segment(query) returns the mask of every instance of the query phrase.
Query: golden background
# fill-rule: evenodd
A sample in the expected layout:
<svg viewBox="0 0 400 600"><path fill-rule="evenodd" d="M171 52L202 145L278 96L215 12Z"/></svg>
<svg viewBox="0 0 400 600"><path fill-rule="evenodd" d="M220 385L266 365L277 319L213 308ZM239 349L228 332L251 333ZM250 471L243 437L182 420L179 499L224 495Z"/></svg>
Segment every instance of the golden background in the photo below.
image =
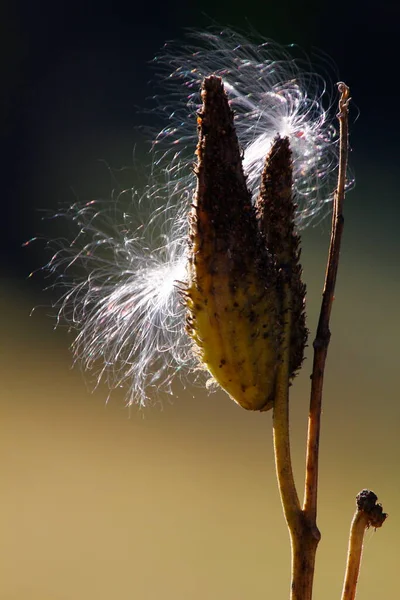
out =
<svg viewBox="0 0 400 600"><path fill-rule="evenodd" d="M2 404L1 467L2 495L0 556L2 600L95 600L124 599L256 600L289 597L289 541L275 481L272 447L271 414L248 413L235 405L221 392L209 395L205 390L174 385L175 396L144 410L124 408L123 393L116 392L106 404L108 390L101 385L92 395L90 376L73 368L68 346L72 339L62 327L54 331L42 298L27 281L3 279L1 367ZM359 586L359 599L396 598L398 583L400 526L398 360L399 320L398 316L399 280L394 274L395 258L388 252L372 253L371 228L362 232L356 215L361 202L356 193L349 195L344 245L332 322L332 339L328 358L322 426L319 519L322 538L317 556L315 598L329 600L340 597L347 547L348 533L358 491L367 486L376 492L389 516L382 530L367 532ZM329 224L327 220L304 235L303 254L308 296L309 328L315 330L323 278ZM307 359L292 389L292 447L296 477L301 493L311 359Z"/></svg>

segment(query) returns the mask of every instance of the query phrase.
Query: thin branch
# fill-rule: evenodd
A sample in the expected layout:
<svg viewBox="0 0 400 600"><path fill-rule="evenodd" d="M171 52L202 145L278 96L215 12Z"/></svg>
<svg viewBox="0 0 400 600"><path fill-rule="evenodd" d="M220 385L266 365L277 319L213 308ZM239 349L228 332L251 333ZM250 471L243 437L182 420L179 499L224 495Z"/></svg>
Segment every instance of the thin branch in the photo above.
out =
<svg viewBox="0 0 400 600"><path fill-rule="evenodd" d="M342 594L342 600L354 600L356 596L356 591L361 561L365 530L371 526L376 528L381 527L387 516L383 511L382 506L376 503L377 497L371 490L363 490L357 497L357 509L352 521L349 541L346 571Z"/></svg>
<svg viewBox="0 0 400 600"><path fill-rule="evenodd" d="M354 600L356 593L357 584L361 561L364 535L368 521L368 517L363 513L357 510L352 521L350 533L348 552L347 565L344 585L342 593L342 600Z"/></svg>
<svg viewBox="0 0 400 600"><path fill-rule="evenodd" d="M314 350L308 431L305 486L304 503L303 509L310 523L316 524L317 505L318 463L321 414L322 395L324 372L330 336L329 325L339 261L342 235L344 221L342 212L345 194L345 188L348 157L348 108L350 99L349 88L341 82L338 87L340 93L338 118L340 125L340 146L338 183L334 198L330 246L320 316L315 340L313 344Z"/></svg>

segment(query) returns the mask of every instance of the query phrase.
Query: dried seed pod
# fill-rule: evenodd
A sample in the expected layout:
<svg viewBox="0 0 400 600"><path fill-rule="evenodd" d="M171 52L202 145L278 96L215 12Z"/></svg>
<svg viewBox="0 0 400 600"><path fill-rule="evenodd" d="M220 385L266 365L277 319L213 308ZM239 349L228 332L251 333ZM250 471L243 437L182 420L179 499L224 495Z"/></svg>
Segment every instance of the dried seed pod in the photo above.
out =
<svg viewBox="0 0 400 600"><path fill-rule="evenodd" d="M278 284L283 303L283 294L290 293L291 316L290 359L289 370L292 377L301 366L303 360L308 331L305 324L305 298L306 288L301 279L302 269L299 261L300 257L300 238L294 227L296 206L293 200L293 184L291 151L288 137L282 138L278 135L273 142L271 149L266 159L265 166L262 174L259 195L255 204L260 232L264 235L266 245L276 265L278 273Z"/></svg>
<svg viewBox="0 0 400 600"><path fill-rule="evenodd" d="M241 406L250 410L266 410L272 407L277 366L279 359L282 330L282 320L276 267L268 252L258 228L256 214L242 169L242 160L233 122L233 116L220 78L212 76L204 80L202 90L203 105L198 117L197 175L198 183L190 218L190 240L188 274L189 283L184 293L188 310L187 331L194 341L199 359L222 388Z"/></svg>

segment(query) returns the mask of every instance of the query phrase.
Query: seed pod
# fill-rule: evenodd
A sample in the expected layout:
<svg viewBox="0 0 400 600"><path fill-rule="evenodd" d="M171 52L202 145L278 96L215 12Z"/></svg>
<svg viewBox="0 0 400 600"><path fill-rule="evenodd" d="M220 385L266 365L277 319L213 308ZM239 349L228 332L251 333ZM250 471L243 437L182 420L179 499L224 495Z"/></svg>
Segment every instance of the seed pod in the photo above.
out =
<svg viewBox="0 0 400 600"><path fill-rule="evenodd" d="M260 231L264 237L266 245L276 265L282 305L284 304L283 294L290 292L291 318L290 355L289 373L292 378L301 366L308 333L305 323L305 312L304 308L306 288L301 279L302 269L299 261L300 257L300 236L295 232L294 223L296 205L293 201L293 188L291 152L288 138L277 136L274 141L267 157L261 179L260 191L256 204L257 217Z"/></svg>
<svg viewBox="0 0 400 600"><path fill-rule="evenodd" d="M188 310L187 331L194 341L199 360L217 382L238 404L249 410L267 410L272 407L277 365L279 360L282 331L282 319L277 281L278 273L258 228L256 213L243 173L241 155L233 122L233 116L220 78L213 76L204 79L202 90L203 107L198 115L197 188L190 217L188 285L184 293Z"/></svg>

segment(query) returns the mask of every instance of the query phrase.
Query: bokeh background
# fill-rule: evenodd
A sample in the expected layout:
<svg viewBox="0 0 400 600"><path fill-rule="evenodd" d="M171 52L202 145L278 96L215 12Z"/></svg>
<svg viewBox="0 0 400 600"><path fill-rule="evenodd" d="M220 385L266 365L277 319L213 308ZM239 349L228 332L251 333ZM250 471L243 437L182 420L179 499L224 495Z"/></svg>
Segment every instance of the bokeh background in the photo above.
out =
<svg viewBox="0 0 400 600"><path fill-rule="evenodd" d="M314 47L333 58L341 77L350 85L355 105L351 128L352 164L358 184L347 198L344 243L332 323L332 336L326 380L322 431L319 524L322 534L317 563L315 598L339 599L355 496L364 486L375 490L390 516L382 530L367 533L359 590L360 600L398 597L400 474L400 414L398 389L400 317L398 165L399 159L398 77L400 13L397 3L348 1L344 4L313 2L186 2L174 0L147 2L16 1L1 3L2 213L1 224L1 472L0 600L179 599L238 600L289 597L289 543L275 482L272 449L271 414L250 414L236 407L224 394L175 385L174 396L148 410L125 409L122 392L106 403L108 390L101 386L92 394L93 381L72 365L67 329L54 329L53 292L43 292L46 283L40 270L32 279L27 276L50 259L42 242L21 248L30 237L66 235L54 221L42 221L43 211L56 211L58 204L110 196L114 184L105 165L135 167L148 150L138 125L152 125L153 116L142 111L151 107L153 69L149 62L167 39L183 39L185 27L201 28L214 24L256 28L261 35L283 43L297 43L312 55ZM303 261L308 290L309 327L315 332L329 232L329 219L303 234ZM293 453L297 480L301 490L311 359L307 360L292 392Z"/></svg>

